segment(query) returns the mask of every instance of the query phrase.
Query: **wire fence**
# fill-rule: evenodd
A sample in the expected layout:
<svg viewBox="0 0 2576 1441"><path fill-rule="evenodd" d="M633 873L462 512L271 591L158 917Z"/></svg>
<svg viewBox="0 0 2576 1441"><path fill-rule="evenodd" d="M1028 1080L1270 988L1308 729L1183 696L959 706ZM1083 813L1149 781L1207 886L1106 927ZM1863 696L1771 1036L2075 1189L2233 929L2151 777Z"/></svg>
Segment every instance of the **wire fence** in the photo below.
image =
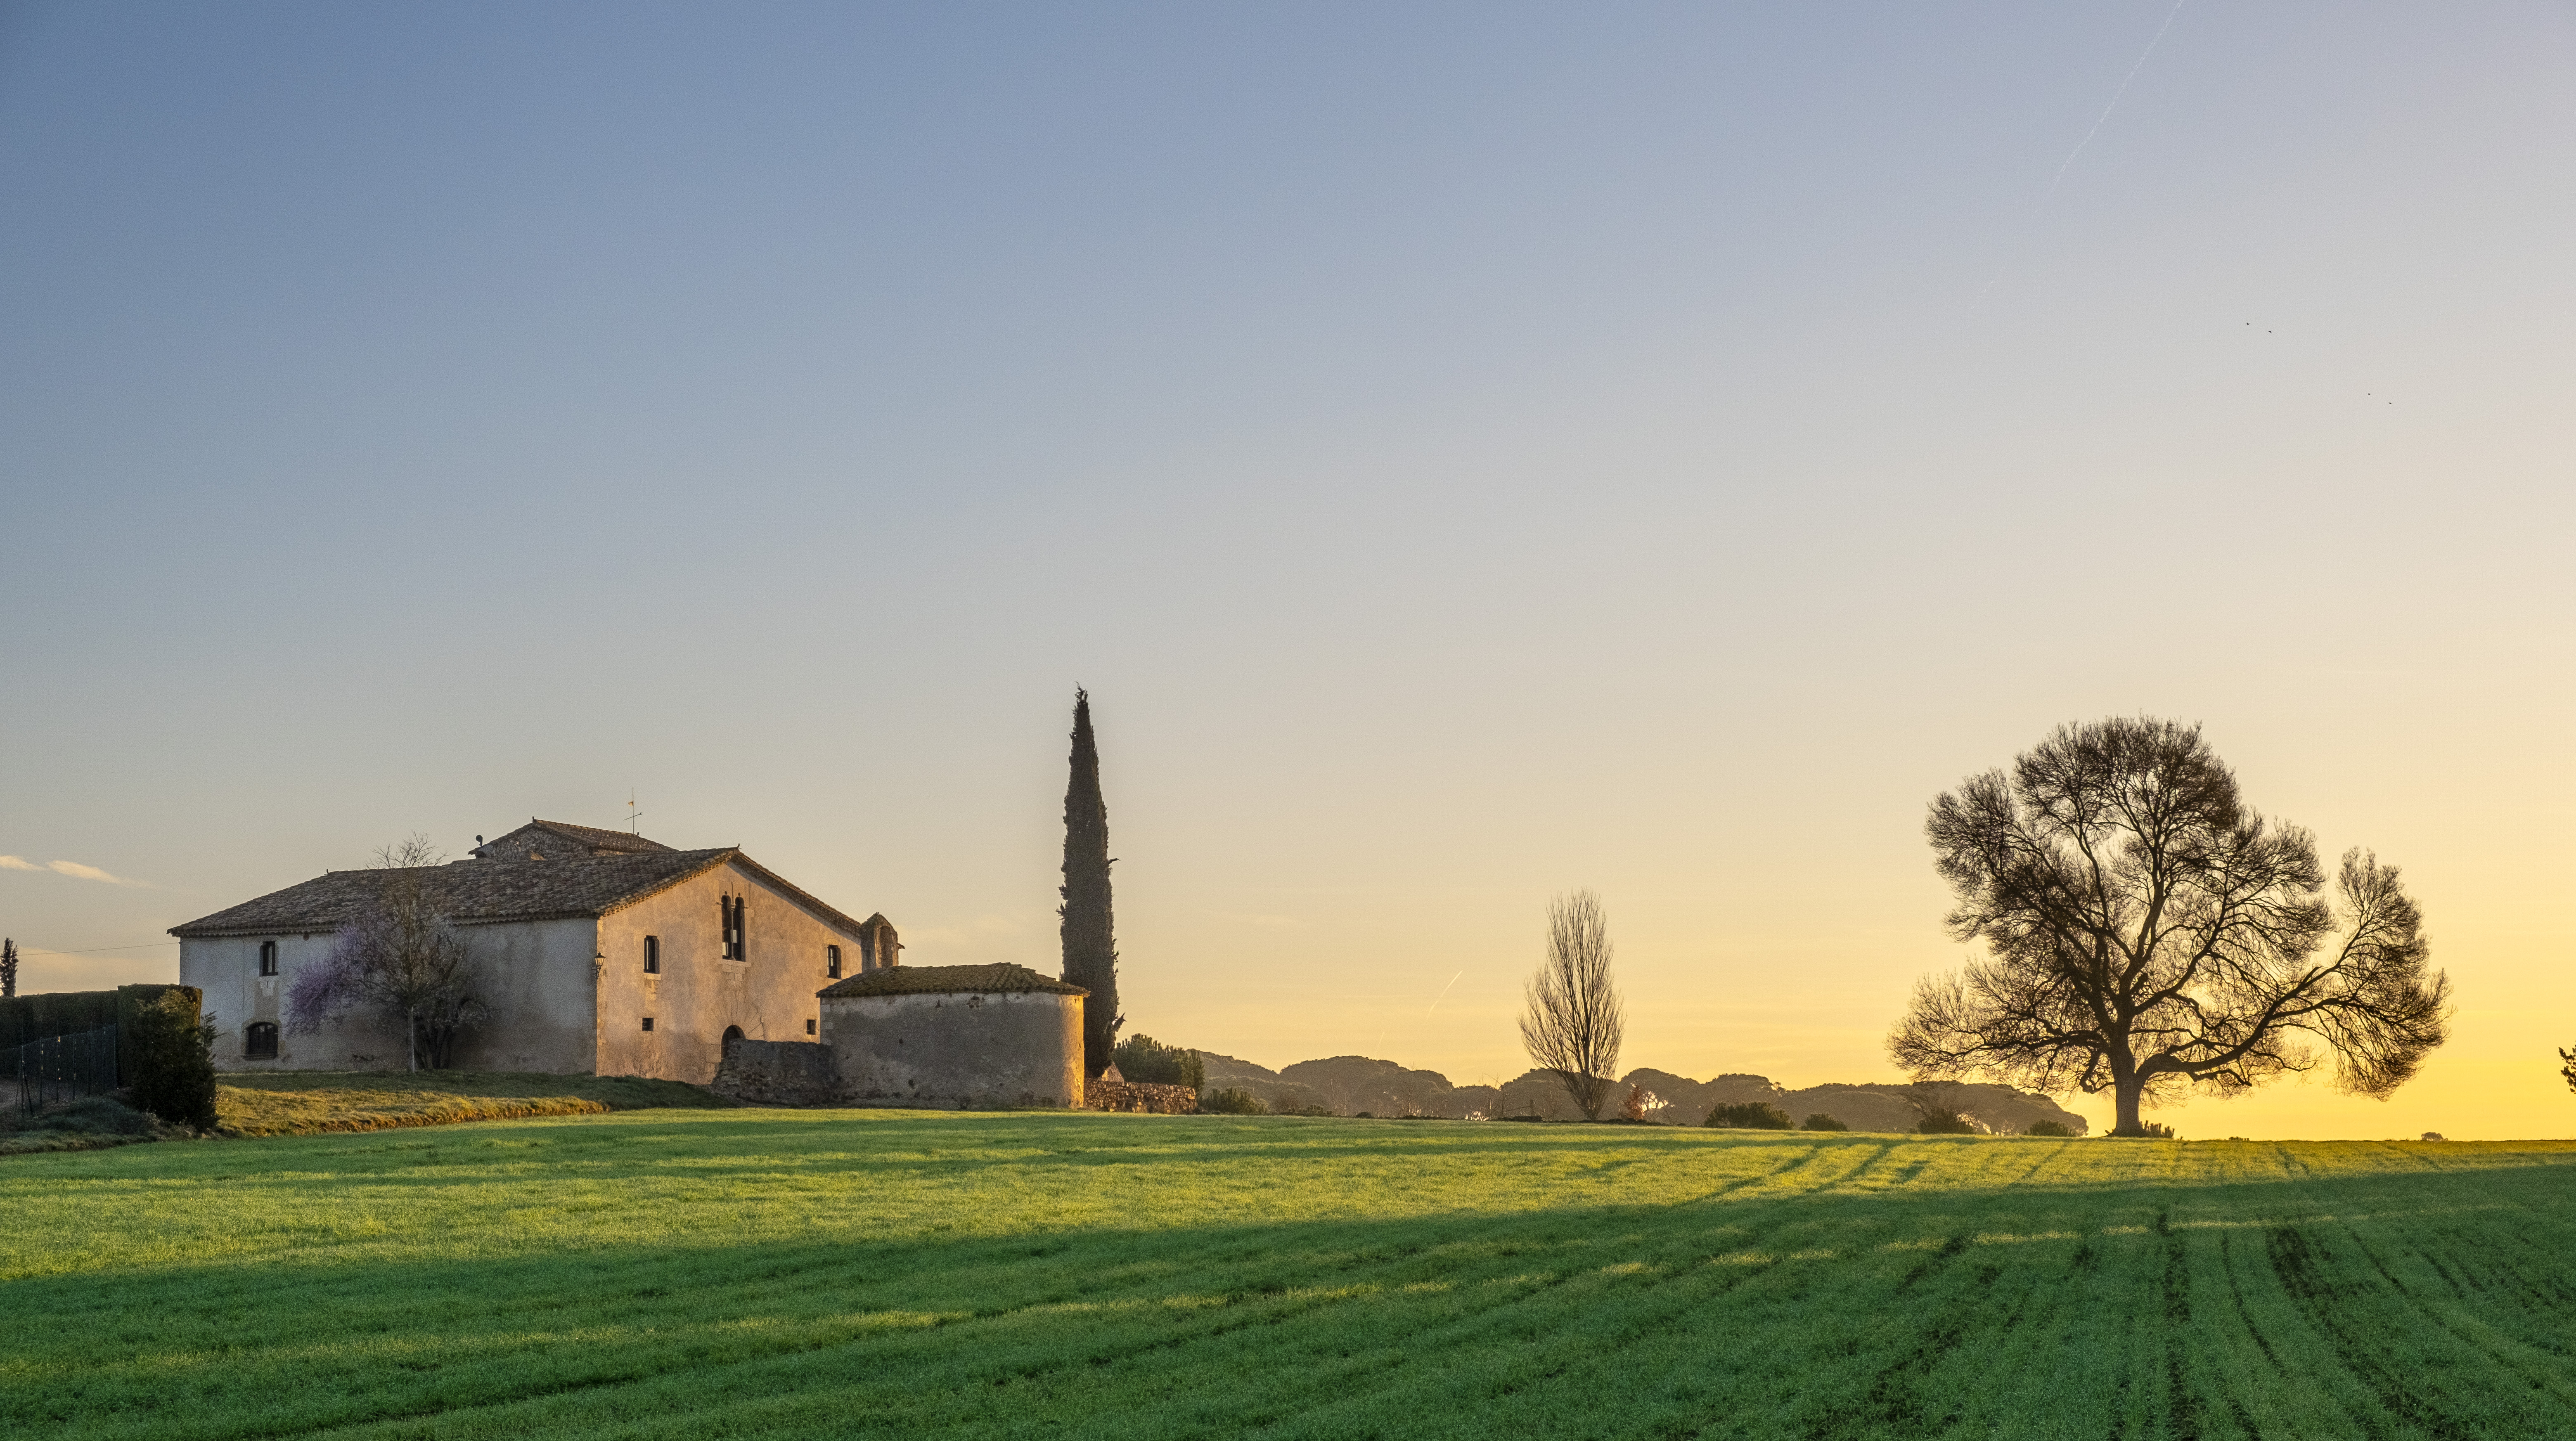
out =
<svg viewBox="0 0 2576 1441"><path fill-rule="evenodd" d="M0 1082L14 1083L16 1108L26 1113L75 1096L114 1090L118 1084L117 1027L112 1026L40 1039L0 1050Z"/></svg>

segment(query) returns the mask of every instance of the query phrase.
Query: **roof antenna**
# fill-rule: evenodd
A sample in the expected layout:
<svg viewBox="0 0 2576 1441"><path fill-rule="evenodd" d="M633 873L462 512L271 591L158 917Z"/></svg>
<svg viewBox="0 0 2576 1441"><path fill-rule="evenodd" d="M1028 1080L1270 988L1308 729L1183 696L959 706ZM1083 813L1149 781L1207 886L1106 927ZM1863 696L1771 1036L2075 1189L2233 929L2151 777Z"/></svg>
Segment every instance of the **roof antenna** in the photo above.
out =
<svg viewBox="0 0 2576 1441"><path fill-rule="evenodd" d="M640 811L636 805L636 793L630 786L629 818L631 834L640 836Z"/></svg>

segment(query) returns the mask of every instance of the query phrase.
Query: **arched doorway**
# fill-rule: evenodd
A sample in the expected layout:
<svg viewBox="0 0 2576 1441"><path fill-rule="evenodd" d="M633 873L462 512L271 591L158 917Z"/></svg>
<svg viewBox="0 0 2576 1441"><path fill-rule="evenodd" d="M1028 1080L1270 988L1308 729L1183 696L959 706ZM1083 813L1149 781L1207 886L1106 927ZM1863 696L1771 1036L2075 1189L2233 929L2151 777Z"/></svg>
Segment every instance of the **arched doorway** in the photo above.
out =
<svg viewBox="0 0 2576 1441"><path fill-rule="evenodd" d="M746 1035L739 1025L728 1025L722 1036L720 1046L720 1054L729 1057L736 1043L744 1039Z"/></svg>

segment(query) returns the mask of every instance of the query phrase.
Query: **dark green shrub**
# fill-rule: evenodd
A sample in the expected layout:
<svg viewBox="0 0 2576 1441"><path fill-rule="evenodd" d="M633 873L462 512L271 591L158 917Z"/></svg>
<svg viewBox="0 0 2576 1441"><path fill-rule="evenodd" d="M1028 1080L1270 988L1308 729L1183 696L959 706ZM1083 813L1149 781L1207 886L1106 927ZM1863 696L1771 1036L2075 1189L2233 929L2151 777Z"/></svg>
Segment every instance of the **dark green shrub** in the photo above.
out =
<svg viewBox="0 0 2576 1441"><path fill-rule="evenodd" d="M1813 1113L1806 1117L1800 1129L1812 1132L1847 1132L1849 1127L1832 1116L1824 1113Z"/></svg>
<svg viewBox="0 0 2576 1441"><path fill-rule="evenodd" d="M1143 1034L1138 1034L1121 1041L1113 1051L1113 1060L1122 1077L1130 1083L1186 1086L1195 1092L1204 1086L1204 1062L1195 1051L1185 1048L1166 1046Z"/></svg>
<svg viewBox="0 0 2576 1441"><path fill-rule="evenodd" d="M1777 1107L1763 1102L1721 1103L1712 1108L1702 1125L1709 1127L1786 1130L1791 1128L1792 1122L1786 1113Z"/></svg>
<svg viewBox="0 0 2576 1441"><path fill-rule="evenodd" d="M129 1136L150 1134L153 1122L151 1117L105 1094L81 1097L49 1107L34 1120L33 1128L50 1131Z"/></svg>
<svg viewBox="0 0 2576 1441"><path fill-rule="evenodd" d="M2030 1125L2024 1134L2035 1137L2070 1138L2075 1134L2071 1127L2062 1122L2043 1120Z"/></svg>
<svg viewBox="0 0 2576 1441"><path fill-rule="evenodd" d="M1242 1088L1228 1087L1209 1094L1202 1099L1200 1109L1203 1113L1234 1115L1266 1115L1269 1108L1256 1096Z"/></svg>
<svg viewBox="0 0 2576 1441"><path fill-rule="evenodd" d="M135 1106L170 1123L209 1131L217 1125L215 1079L210 1053L216 1027L200 1018L198 991L185 987L167 987L158 995L137 999L123 1018L120 1038L121 1058Z"/></svg>
<svg viewBox="0 0 2576 1441"><path fill-rule="evenodd" d="M1954 1109L1933 1106L1925 1108L1916 1129L1918 1134L1932 1135L1955 1134L1978 1134L1978 1127Z"/></svg>

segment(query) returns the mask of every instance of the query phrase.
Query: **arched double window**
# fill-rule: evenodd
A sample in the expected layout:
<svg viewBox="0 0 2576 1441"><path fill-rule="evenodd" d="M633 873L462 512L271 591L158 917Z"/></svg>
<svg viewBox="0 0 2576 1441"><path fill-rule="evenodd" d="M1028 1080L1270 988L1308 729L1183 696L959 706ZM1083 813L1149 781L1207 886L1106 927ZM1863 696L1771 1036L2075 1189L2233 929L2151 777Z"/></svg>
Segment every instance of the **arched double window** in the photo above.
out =
<svg viewBox="0 0 2576 1441"><path fill-rule="evenodd" d="M244 1055L245 1059L275 1059L279 1052L279 1026L269 1022L253 1022L246 1027Z"/></svg>
<svg viewBox="0 0 2576 1441"><path fill-rule="evenodd" d="M747 898L730 896L720 897L722 958L729 960L747 960Z"/></svg>

